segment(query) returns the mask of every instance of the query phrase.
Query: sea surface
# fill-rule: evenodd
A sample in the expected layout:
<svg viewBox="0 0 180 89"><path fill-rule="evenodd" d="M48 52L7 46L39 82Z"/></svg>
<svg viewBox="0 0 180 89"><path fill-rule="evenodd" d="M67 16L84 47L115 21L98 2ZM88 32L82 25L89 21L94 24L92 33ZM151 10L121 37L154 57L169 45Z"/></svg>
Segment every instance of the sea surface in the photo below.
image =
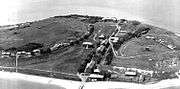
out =
<svg viewBox="0 0 180 89"><path fill-rule="evenodd" d="M180 14L180 0L0 0L0 12L1 10L0 19L0 25L6 25L20 23L29 21L33 21L42 19L58 15L73 14L98 15L101 16L114 17L131 19L143 21L159 26L165 28L174 32L180 33L180 18L179 20Z"/></svg>

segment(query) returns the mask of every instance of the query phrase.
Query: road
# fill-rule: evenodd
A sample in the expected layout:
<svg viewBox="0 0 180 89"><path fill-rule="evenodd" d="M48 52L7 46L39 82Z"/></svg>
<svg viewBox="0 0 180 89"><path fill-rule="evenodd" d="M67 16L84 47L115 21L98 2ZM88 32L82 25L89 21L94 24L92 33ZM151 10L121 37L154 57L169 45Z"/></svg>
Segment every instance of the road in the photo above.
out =
<svg viewBox="0 0 180 89"><path fill-rule="evenodd" d="M115 50L113 46L113 44L110 39L111 38L113 34L115 34L116 37L121 30L121 28L118 24L117 22L116 29L119 31L117 33L113 33L111 35L108 40L109 40L110 46L112 50L115 57L118 58L125 59L134 58L136 56L130 56L126 57L124 56L119 56Z"/></svg>
<svg viewBox="0 0 180 89"><path fill-rule="evenodd" d="M109 38L109 40L110 46L113 51L113 53L116 58L125 59L135 58L136 57L149 55L153 55L153 53L151 54L140 54L132 56L123 56L121 52L121 55L118 55L118 52L114 49L113 44L110 39L111 36L112 38L112 34ZM112 33L115 34L116 37L118 33L119 33L121 29L120 25L119 27L117 23L116 28L118 31L117 33ZM167 47L168 46L161 43L160 44L168 48L169 49L171 48ZM170 51L162 52L165 53L171 52L174 50L171 49ZM124 46L125 48L127 47L125 46ZM120 50L119 50L120 52L122 51Z"/></svg>

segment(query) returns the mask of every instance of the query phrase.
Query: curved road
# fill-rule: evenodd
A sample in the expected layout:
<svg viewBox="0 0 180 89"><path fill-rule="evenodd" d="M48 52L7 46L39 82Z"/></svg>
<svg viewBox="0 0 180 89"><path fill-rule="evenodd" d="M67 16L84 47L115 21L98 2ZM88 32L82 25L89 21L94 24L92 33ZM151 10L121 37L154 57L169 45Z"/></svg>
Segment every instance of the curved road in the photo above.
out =
<svg viewBox="0 0 180 89"><path fill-rule="evenodd" d="M116 37L118 33L119 33L121 29L120 25L119 27L117 23L116 28L118 31L117 33L113 33L112 34L109 38L108 41L109 39L110 46L113 51L114 56L117 58L126 59L135 58L136 57L148 55L149 54L141 54L133 56L122 56L124 55L119 56L117 51L114 49L113 44L110 39L111 38L113 34L115 34ZM164 45L160 43L162 45L170 49L170 48L165 45ZM163 52L165 53L173 51L172 50L171 48L171 51ZM120 51L121 51L121 50L120 49Z"/></svg>

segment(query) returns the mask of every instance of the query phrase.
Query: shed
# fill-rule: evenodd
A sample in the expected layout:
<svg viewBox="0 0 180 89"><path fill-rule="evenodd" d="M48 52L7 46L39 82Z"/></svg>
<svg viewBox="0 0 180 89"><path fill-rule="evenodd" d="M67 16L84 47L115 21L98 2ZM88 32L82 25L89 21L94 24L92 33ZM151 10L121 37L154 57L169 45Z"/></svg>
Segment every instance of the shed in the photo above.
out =
<svg viewBox="0 0 180 89"><path fill-rule="evenodd" d="M127 71L126 70L125 75L130 76L136 76L138 74L134 71Z"/></svg>
<svg viewBox="0 0 180 89"><path fill-rule="evenodd" d="M90 74L89 78L103 78L104 76L103 75L95 74Z"/></svg>
<svg viewBox="0 0 180 89"><path fill-rule="evenodd" d="M83 42L83 44L82 44L85 49L87 49L94 48L94 47L93 43L89 42Z"/></svg>
<svg viewBox="0 0 180 89"><path fill-rule="evenodd" d="M100 40L104 40L106 37L102 34L98 37Z"/></svg>
<svg viewBox="0 0 180 89"><path fill-rule="evenodd" d="M115 43L118 42L119 38L117 37L111 37L110 40Z"/></svg>

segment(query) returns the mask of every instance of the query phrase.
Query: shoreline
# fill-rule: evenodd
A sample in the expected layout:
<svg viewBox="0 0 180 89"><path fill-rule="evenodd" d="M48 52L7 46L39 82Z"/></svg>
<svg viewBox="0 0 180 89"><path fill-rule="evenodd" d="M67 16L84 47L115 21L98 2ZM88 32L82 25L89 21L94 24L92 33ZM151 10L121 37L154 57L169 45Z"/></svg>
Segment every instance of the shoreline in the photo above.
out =
<svg viewBox="0 0 180 89"><path fill-rule="evenodd" d="M22 82L29 84L34 83L38 85L40 84L44 85L53 86L59 87L60 89L64 88L65 89L78 89L81 84L81 82L69 80L59 79L43 77L31 75L24 74L12 72L6 72L0 71L1 76L0 77L0 81L5 80L7 84L7 81L14 82L16 84L20 84ZM140 84L124 82L111 82L107 81L103 82L90 82L86 83L83 89L110 89L108 88L115 89L119 88L132 89L157 89L164 88L173 87L177 86L178 87L180 86L179 81L180 83L180 79L166 79L168 80L163 80L157 83L153 84ZM13 84L8 85L10 86ZM20 85L19 87L21 87ZM120 85L122 86L119 86Z"/></svg>
<svg viewBox="0 0 180 89"><path fill-rule="evenodd" d="M35 81L35 82L38 82L38 83L42 81L37 81L36 78L38 79L41 80L41 79L38 78L42 78L37 76L36 77L29 75L25 76L25 78L22 78L22 77L24 77L24 75L26 75L26 74L21 74L21 73L10 73L10 75L9 76L13 76L15 74L15 77L17 77L14 79L19 78L19 77L23 79L26 79L27 78L28 81L30 77L30 80L33 79L31 82L33 81L33 82ZM49 81L51 83L53 81L57 80L53 78L50 78L50 80L47 80L48 82L47 84L49 84ZM114 84L114 82L102 82L102 83L111 83ZM125 83L125 84L129 84L129 83L125 83L125 82L117 82L119 84L119 83ZM64 79L58 79L58 80L64 80L64 81L67 81L67 80L64 80ZM87 83L87 86L91 84L91 82L90 83ZM161 86L161 85L156 85L156 86ZM20 25L24 23L20 23ZM101 83L101 82L97 82L97 83ZM134 83L130 83L130 84L134 84ZM140 21L140 20L137 20L137 21ZM14 78L14 77L11 77L11 78ZM162 81L165 81L165 80L162 80ZM43 83L45 82L46 83L44 80ZM167 86L169 83L167 83ZM17 24L17 26L19 25ZM19 74L21 74L20 76ZM69 83L68 81L67 83ZM178 81L179 81L179 78ZM73 81L73 80L70 80ZM137 84L140 85L140 84ZM89 88L89 87L86 87ZM158 83L159 84L159 82ZM129 20L129 19L128 19ZM143 22L143 21L142 21ZM9 77L8 77L9 78ZM44 78L44 77L43 77ZM47 79L47 78L46 79ZM48 78L49 79L49 78ZM35 80L34 79L35 79ZM43 80L43 79L42 79ZM173 79L174 80L174 79ZM160 81L161 82L161 81ZM79 83L79 82L78 82ZM61 84L61 83L60 83ZM93 84L94 85L94 84ZM97 84L98 85L98 84ZM111 84L110 84L111 85ZM136 84L135 84L136 85ZM142 84L141 84L142 85ZM114 85L113 85L114 86ZM143 85L144 86L144 85ZM155 85L154 85L155 86Z"/></svg>

